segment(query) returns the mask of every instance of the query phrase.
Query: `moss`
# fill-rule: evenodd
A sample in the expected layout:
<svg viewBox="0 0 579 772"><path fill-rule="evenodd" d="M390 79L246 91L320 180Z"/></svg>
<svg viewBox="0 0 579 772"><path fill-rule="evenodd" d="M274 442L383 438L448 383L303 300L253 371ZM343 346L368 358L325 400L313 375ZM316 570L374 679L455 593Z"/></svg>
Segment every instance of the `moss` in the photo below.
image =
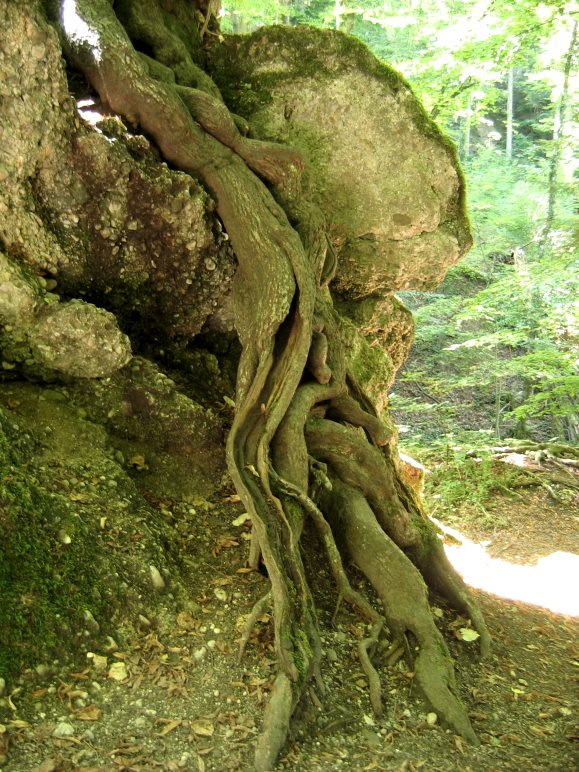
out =
<svg viewBox="0 0 579 772"><path fill-rule="evenodd" d="M104 603L95 589L88 566L94 566L97 559L97 546L94 539L84 538L88 531L81 519L73 516L65 505L64 498L57 494L49 494L27 476L22 456L24 449L16 428L0 408L0 540L2 547L0 554L0 631L0 674L5 678L12 676L22 667L43 660L73 633L66 621L75 620L82 626L82 612L87 608L97 620L103 617ZM62 535L66 532L72 539L67 545Z"/></svg>
<svg viewBox="0 0 579 772"><path fill-rule="evenodd" d="M308 677L308 664L311 663L313 656L313 652L307 636L303 630L299 629L294 635L294 662L298 671L301 683L306 681Z"/></svg>
<svg viewBox="0 0 579 772"><path fill-rule="evenodd" d="M261 29L250 35L228 37L224 44L214 44L209 53L209 69L230 109L251 121L260 108L273 102L272 95L279 83L287 81L289 71L295 80L310 79L320 82L326 79L334 79L343 73L345 68L354 67L383 82L404 104L414 124L422 134L443 147L457 171L459 182L457 199L447 210L447 220L453 222L462 252L466 252L472 244L471 230L466 210L466 185L454 143L445 135L429 115L402 75L380 60L359 39L339 31L325 30L302 25L296 27L274 26ZM268 54L275 51L276 69L268 68ZM261 137L263 139L288 139L283 137ZM312 142L316 138L306 138L305 143Z"/></svg>

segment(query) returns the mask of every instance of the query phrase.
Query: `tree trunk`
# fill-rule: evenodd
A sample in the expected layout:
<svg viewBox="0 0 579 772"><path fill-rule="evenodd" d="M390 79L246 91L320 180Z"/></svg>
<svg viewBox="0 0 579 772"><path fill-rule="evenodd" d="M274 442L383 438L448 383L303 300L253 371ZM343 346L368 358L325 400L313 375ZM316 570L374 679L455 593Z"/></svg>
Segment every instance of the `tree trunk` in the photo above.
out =
<svg viewBox="0 0 579 772"><path fill-rule="evenodd" d="M507 159L511 160L513 155L513 132L514 110L514 68L511 66L508 73L507 96L507 110L506 133L506 155Z"/></svg>
<svg viewBox="0 0 579 772"><path fill-rule="evenodd" d="M427 586L443 595L455 608L470 615L480 635L482 654L488 654L490 639L479 609L450 565L416 494L401 478L391 437L346 366L339 321L328 286L336 265L321 210L302 195L300 181L304 161L290 148L250 139L240 134L213 81L194 63L192 53L165 20L159 0L123 0L112 6L109 0L77 0L73 8L62 0L45 0L70 64L81 70L109 108L152 138L166 162L202 181L212 196L239 263L234 281L233 300L235 326L243 348L238 372L235 416L227 442L228 471L250 516L271 583L278 671L256 750L256 769L271 769L286 738L291 715L311 677L318 673L321 650L316 610L304 570L300 539L305 518L310 518L319 530L339 591L371 624L371 632L359 650L361 663L370 680L373 709L381 711L380 684L369 655L386 625L394 639L412 635L416 679L435 710L453 730L476 743L466 711L456 695L451 658L429 612ZM384 614L379 614L350 586L335 542L338 534L381 598ZM173 81L158 76L168 69L175 75ZM139 55L132 41L151 55Z"/></svg>
<svg viewBox="0 0 579 772"><path fill-rule="evenodd" d="M575 20L568 49L566 54L563 73L563 84L561 93L555 108L553 135L553 147L549 166L547 214L542 239L543 244L545 244L552 229L556 211L559 168L563 151L563 139L567 108L569 97L569 87L571 74L577 46L577 36L579 23Z"/></svg>

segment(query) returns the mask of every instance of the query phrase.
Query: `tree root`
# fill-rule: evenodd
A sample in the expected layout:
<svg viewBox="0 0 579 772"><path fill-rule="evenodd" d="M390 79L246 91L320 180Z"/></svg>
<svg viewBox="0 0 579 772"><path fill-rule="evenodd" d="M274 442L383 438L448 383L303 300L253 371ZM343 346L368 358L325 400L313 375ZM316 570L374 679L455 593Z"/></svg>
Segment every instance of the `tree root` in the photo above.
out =
<svg viewBox="0 0 579 772"><path fill-rule="evenodd" d="M442 721L472 743L478 742L465 710L457 696L451 659L445 643L433 620L428 603L426 587L417 569L386 535L361 492L334 478L332 492L322 494L323 504L337 519L352 558L369 580L381 599L389 628L396 637L411 633L417 644L414 663L416 682Z"/></svg>
<svg viewBox="0 0 579 772"><path fill-rule="evenodd" d="M381 716L383 711L382 700L382 691L379 676L370 659L369 652L376 646L380 634L384 626L384 619L370 604L363 596L352 588L343 566L342 559L334 538L331 528L323 514L311 499L298 489L280 478L272 471L277 483L288 495L297 499L306 512L313 520L325 548L331 570L338 589L340 599L344 599L363 614L372 624L370 635L358 644L358 652L361 665L368 679L371 704L374 712L377 716Z"/></svg>
<svg viewBox="0 0 579 772"><path fill-rule="evenodd" d="M318 678L321 650L316 612L303 565L300 544L304 517L311 517L323 543L339 594L370 621L370 635L357 645L360 661L369 681L372 706L377 714L382 712L381 684L370 657L386 622L395 637L412 637L416 680L440 718L473 743L477 741L465 711L456 695L450 655L430 613L423 576L474 621L485 654L491 641L477 606L447 562L415 495L398 479L390 445L393 433L378 420L375 410L347 371L339 324L328 286L337 266L321 210L300 196L301 156L290 148L249 139L224 104L214 83L195 63L188 48L167 19L169 11L156 0L105 0L75 0L75 13L85 27L68 26L62 0L45 0L70 62L82 70L105 104L154 139L165 161L201 180L211 193L238 260L233 290L234 323L243 348L237 376L236 412L225 450L231 477L253 523L251 562L257 564L260 550L271 582L270 592L255 604L241 635L240 656L265 605L272 601L278 671L256 748L255 763L257 770L271 770L285 741L294 708L314 676ZM350 584L333 533L342 531L349 551L378 593L384 608L384 617ZM153 52L155 59L136 53L127 32L137 45Z"/></svg>
<svg viewBox="0 0 579 772"><path fill-rule="evenodd" d="M248 617L244 626L239 644L238 655L238 662L242 659L248 642L252 632L259 619L271 605L271 592L269 591L254 604L253 608Z"/></svg>
<svg viewBox="0 0 579 772"><path fill-rule="evenodd" d="M255 768L257 772L267 772L273 769L277 758L285 742L294 705L294 696L291 681L284 672L280 672L275 680L269 701L265 709L262 730L257 741L255 753Z"/></svg>

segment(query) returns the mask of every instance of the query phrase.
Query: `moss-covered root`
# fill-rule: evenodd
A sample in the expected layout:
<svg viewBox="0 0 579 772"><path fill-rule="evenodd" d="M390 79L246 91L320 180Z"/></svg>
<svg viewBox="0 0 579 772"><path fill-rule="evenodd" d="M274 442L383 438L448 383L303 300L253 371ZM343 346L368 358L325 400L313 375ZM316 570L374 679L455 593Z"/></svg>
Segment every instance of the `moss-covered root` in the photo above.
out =
<svg viewBox="0 0 579 772"><path fill-rule="evenodd" d="M255 753L255 766L256 772L267 772L273 769L277 758L285 742L293 709L293 697L291 681L286 674L282 672L276 677L269 701L265 710L262 731L257 741Z"/></svg>
<svg viewBox="0 0 579 772"><path fill-rule="evenodd" d="M387 624L396 636L410 634L419 650L414 663L416 683L442 721L470 742L478 744L477 738L462 704L455 693L454 674L449 653L442 637L434 623L428 602L426 586L419 572L407 557L384 532L363 493L334 478L332 491L323 493L322 506L336 518L352 558L373 585L383 604Z"/></svg>
<svg viewBox="0 0 579 772"><path fill-rule="evenodd" d="M420 570L428 585L435 591L441 594L453 608L469 617L480 638L480 649L481 659L490 656L492 640L483 615L476 601L448 559L442 544L433 532L431 539L427 539L427 548L410 551L411 557Z"/></svg>

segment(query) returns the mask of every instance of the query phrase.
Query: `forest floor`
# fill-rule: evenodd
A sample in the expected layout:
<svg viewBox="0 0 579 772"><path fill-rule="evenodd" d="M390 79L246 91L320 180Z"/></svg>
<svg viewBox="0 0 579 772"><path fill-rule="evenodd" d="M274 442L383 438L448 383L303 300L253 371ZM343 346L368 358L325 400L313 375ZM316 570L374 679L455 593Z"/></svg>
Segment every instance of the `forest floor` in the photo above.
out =
<svg viewBox="0 0 579 772"><path fill-rule="evenodd" d="M207 509L202 533L196 524L195 538L187 541L198 569L192 589L196 611L181 611L170 602L155 620L142 619L142 633L118 648L110 641L81 667L59 664L30 670L4 699L0 715L0 769L10 772L190 770L250 770L254 743L274 673L270 616L265 612L254 631L244 659L238 664L237 649L242 623L256 601L267 591L267 578L244 568L247 551L248 523L239 523L240 507L233 495ZM460 692L482 744L473 748L440 726L413 686L413 676L400 651L387 659L376 654L388 708L379 720L372 715L366 681L357 659L355 641L364 634L364 624L343 605L332 625L336 596L329 574L322 567L311 580L320 611L324 652L323 673L327 693L311 692L295 716L292 734L278 764L280 770L570 770L577 766L577 718L578 620L539 606L475 589L495 641L491 660L479 663L476 642L464 641L458 631L469 623L433 600L436 616L455 659ZM482 586L503 563L528 570L547 565L538 585L543 588L553 579L553 595L576 603L579 577L571 578L577 570L579 506L576 501L554 503L541 487L519 500L496 495L488 508L498 516L484 525L467 515L452 525L472 541L466 563L470 571L477 555L485 559ZM313 533L307 544L313 566L319 546ZM557 561L564 563L564 573L556 575ZM500 581L494 577L493 592L501 591ZM356 583L365 582L352 568ZM522 586L533 585L526 573ZM449 544L459 549L451 533Z"/></svg>

